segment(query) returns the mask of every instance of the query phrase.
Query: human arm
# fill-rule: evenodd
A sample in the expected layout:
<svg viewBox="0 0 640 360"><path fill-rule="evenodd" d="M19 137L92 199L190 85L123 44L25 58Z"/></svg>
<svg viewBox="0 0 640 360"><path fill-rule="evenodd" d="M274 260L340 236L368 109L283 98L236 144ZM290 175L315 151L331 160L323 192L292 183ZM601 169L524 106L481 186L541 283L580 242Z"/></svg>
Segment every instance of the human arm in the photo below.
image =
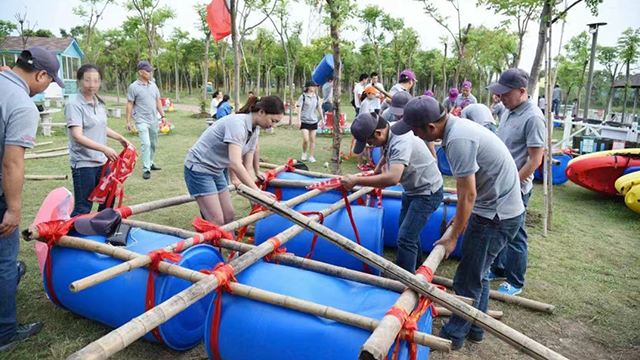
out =
<svg viewBox="0 0 640 360"><path fill-rule="evenodd" d="M378 163L375 168L374 171L375 174L379 174L383 172L384 167L386 164L386 159L384 155L383 155Z"/></svg>
<svg viewBox="0 0 640 360"><path fill-rule="evenodd" d="M129 141L122 135L109 128L107 128L107 136L112 139L116 140L120 142L122 146L126 148L127 146L131 145L131 142Z"/></svg>
<svg viewBox="0 0 640 360"><path fill-rule="evenodd" d="M166 122L166 119L163 107L159 95L158 96L156 100L156 106L157 110L161 116L161 119L163 123Z"/></svg>
<svg viewBox="0 0 640 360"><path fill-rule="evenodd" d="M255 183L252 177L247 170L243 162L242 155L242 149L238 144L229 143L229 155L230 165L229 169L233 172L239 181L240 182L254 190L262 192L265 195L267 195L272 198L276 197L272 194L267 192L261 191Z"/></svg>
<svg viewBox="0 0 640 360"><path fill-rule="evenodd" d="M434 142L427 142L426 144L433 157L437 164L437 155Z"/></svg>
<svg viewBox="0 0 640 360"><path fill-rule="evenodd" d="M546 142L547 134L545 122L542 118L536 117L531 117L526 123L524 129L529 159L518 171L520 182L523 182L527 180L541 164L544 154L544 146Z"/></svg>
<svg viewBox="0 0 640 360"><path fill-rule="evenodd" d="M543 147L528 147L527 149L529 156L529 160L525 164L518 172L519 177L521 182L526 181L535 171L539 167L542 162L544 151Z"/></svg>
<svg viewBox="0 0 640 360"><path fill-rule="evenodd" d="M440 245L444 246L446 254L445 258L447 258L455 249L457 245L457 239L465 230L477 197L475 173L464 177L456 177L456 183L458 200L456 208L456 213L452 219L452 232L446 232L441 239L435 242L434 245Z"/></svg>
<svg viewBox="0 0 640 360"><path fill-rule="evenodd" d="M131 124L132 111L133 107L133 101L127 101L126 110L126 127L127 131L132 131L133 128Z"/></svg>
<svg viewBox="0 0 640 360"><path fill-rule="evenodd" d="M389 170L385 172L376 175L359 177L354 175L347 175L342 177L341 180L342 184L345 189L350 190L357 185L364 186L369 186L381 188L398 184L402 176L405 165L398 163L394 163L389 166Z"/></svg>
<svg viewBox="0 0 640 360"><path fill-rule="evenodd" d="M24 160L25 148L17 145L5 145L2 167L2 183L5 200L7 204L7 209L0 225L0 237L8 237L19 227L21 220L22 191L24 179Z"/></svg>
<svg viewBox="0 0 640 360"><path fill-rule="evenodd" d="M104 153L107 158L112 161L116 161L119 155L111 148L105 145L100 144L84 136L83 129L81 126L74 126L69 128L71 136L75 142L87 148Z"/></svg>
<svg viewBox="0 0 640 360"><path fill-rule="evenodd" d="M260 181L264 181L265 180L265 176L264 175L260 170L260 165L259 167L260 159L260 146L258 141L253 156L253 168L256 176Z"/></svg>

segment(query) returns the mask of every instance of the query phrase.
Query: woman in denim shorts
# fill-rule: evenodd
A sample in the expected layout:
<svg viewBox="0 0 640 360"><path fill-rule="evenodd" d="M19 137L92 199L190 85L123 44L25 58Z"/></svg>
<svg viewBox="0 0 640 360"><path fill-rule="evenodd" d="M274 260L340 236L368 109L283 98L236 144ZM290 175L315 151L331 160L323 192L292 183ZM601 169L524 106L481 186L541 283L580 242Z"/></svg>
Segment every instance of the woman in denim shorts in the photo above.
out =
<svg viewBox="0 0 640 360"><path fill-rule="evenodd" d="M184 171L185 181L190 195L196 198L201 213L205 220L217 225L223 225L232 221L235 215L229 191L229 184L226 172L231 169L238 182L259 191L254 181L254 174L252 168L254 152L257 146L260 128L265 129L272 128L282 119L284 112L284 105L281 99L275 96L266 96L261 98L255 97L249 98L245 106L234 115L229 115L217 121L204 132L193 147L189 151L184 164ZM273 197L272 193L264 192L264 194Z"/></svg>

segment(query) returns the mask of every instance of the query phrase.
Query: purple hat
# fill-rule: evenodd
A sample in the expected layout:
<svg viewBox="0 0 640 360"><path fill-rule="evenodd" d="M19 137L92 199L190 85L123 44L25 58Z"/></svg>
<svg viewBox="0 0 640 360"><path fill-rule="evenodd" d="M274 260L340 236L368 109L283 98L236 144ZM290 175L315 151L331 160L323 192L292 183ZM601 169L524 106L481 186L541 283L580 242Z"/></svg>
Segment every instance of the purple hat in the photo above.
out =
<svg viewBox="0 0 640 360"><path fill-rule="evenodd" d="M470 104L470 101L467 99L466 99L462 101L460 106L464 109L466 106Z"/></svg>
<svg viewBox="0 0 640 360"><path fill-rule="evenodd" d="M426 91L425 91L423 95L425 96L434 97L434 93L432 91L428 90Z"/></svg>
<svg viewBox="0 0 640 360"><path fill-rule="evenodd" d="M137 70L144 70L149 72L154 71L154 68L146 61L140 61L137 65Z"/></svg>
<svg viewBox="0 0 640 360"><path fill-rule="evenodd" d="M34 68L38 70L44 71L53 78L53 79L61 88L65 88L65 84L58 76L60 65L56 55L44 48L40 47L32 47L21 52L19 59L28 63Z"/></svg>
<svg viewBox="0 0 640 360"><path fill-rule="evenodd" d="M462 83L462 88L470 88L472 87L472 83L470 81L466 80Z"/></svg>
<svg viewBox="0 0 640 360"><path fill-rule="evenodd" d="M529 77L528 73L523 70L515 68L507 70L501 74L498 82L487 86L487 90L488 90L497 95L501 95L515 89L528 87Z"/></svg>
<svg viewBox="0 0 640 360"><path fill-rule="evenodd" d="M459 94L459 90L456 88L451 88L449 94L449 100L450 102L454 102L457 98Z"/></svg>
<svg viewBox="0 0 640 360"><path fill-rule="evenodd" d="M81 217L75 220L74 227L77 232L84 235L92 235L111 236L118 228L121 222L121 216L119 212L111 208L107 208L91 217Z"/></svg>
<svg viewBox="0 0 640 360"><path fill-rule="evenodd" d="M399 80L411 79L412 80L417 81L414 73L412 70L403 70L400 74Z"/></svg>
<svg viewBox="0 0 640 360"><path fill-rule="evenodd" d="M404 109L403 119L397 122L391 129L396 135L401 135L413 130L413 127L423 127L430 123L436 122L447 114L447 112L438 101L431 97L424 96L420 96L410 100L406 105Z"/></svg>

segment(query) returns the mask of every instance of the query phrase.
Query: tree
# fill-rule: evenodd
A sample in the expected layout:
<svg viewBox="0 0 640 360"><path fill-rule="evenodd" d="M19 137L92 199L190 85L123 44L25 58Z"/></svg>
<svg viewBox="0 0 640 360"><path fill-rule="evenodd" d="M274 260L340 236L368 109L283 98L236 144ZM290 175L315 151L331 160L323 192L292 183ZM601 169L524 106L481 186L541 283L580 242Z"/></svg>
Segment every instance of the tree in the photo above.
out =
<svg viewBox="0 0 640 360"><path fill-rule="evenodd" d="M136 10L140 16L140 20L144 26L147 40L148 54L148 59L150 63L153 63L154 57L154 53L157 53L156 38L158 28L163 26L164 22L168 19L175 17L175 14L170 7L158 8L160 0L129 0L124 4L128 10Z"/></svg>
<svg viewBox="0 0 640 360"><path fill-rule="evenodd" d="M557 79L557 83L564 89L565 93L564 114L566 114L567 105L570 100L573 88L577 86L581 78L582 74L583 65L572 61L561 55L557 62L558 62Z"/></svg>
<svg viewBox="0 0 640 360"><path fill-rule="evenodd" d="M87 30L85 42L85 47L89 48L91 44L92 35L97 24L105 10L108 4L113 3L115 0L80 0L81 5L74 7L72 11L77 16L81 17L87 21L86 30Z"/></svg>
<svg viewBox="0 0 640 360"><path fill-rule="evenodd" d="M206 4L197 4L193 6L200 18L200 22L196 24L200 31L204 33L205 37L204 60L204 64L202 73L203 77L203 85L201 97L202 101L206 101L207 95L207 88L209 65L209 49L211 38L211 32L206 20L207 15L206 10Z"/></svg>
<svg viewBox="0 0 640 360"><path fill-rule="evenodd" d="M256 81L257 85L255 90L255 94L260 97L261 74L262 70L261 63L263 55L266 49L274 45L275 41L274 37L270 32L263 28L259 28L256 37L257 63L257 79Z"/></svg>
<svg viewBox="0 0 640 360"><path fill-rule="evenodd" d="M586 31L585 31L569 40L569 43L565 47L567 54L567 58L574 63L582 67L582 71L579 83L578 84L578 91L577 96L579 106L581 98L580 98L584 82L584 78L590 55L590 38Z"/></svg>
<svg viewBox="0 0 640 360"><path fill-rule="evenodd" d="M136 44L136 55L137 62L141 61L141 49L139 31L142 24L141 18L137 17L129 17L122 23L122 29L125 35L130 38L135 38Z"/></svg>
<svg viewBox="0 0 640 360"><path fill-rule="evenodd" d="M175 75L174 88L175 86L175 101L180 103L179 90L179 85L180 81L179 72L179 68L178 64L182 56L181 51L181 47L184 40L188 37L188 33L184 31L179 28L174 28L171 38L170 42L170 46L173 51L173 55Z"/></svg>
<svg viewBox="0 0 640 360"><path fill-rule="evenodd" d="M364 23L365 27L364 34L375 50L376 59L378 66L378 71L380 78L383 78L383 72L379 46L385 42L384 34L378 24L380 22L384 19L386 14L384 12L378 5L369 5L357 15Z"/></svg>
<svg viewBox="0 0 640 360"><path fill-rule="evenodd" d="M623 103L622 117L621 121L624 122L627 102L628 90L630 86L630 67L636 63L640 54L640 28L638 29L627 28L618 40L618 46L619 56L623 63L626 67L625 84Z"/></svg>
<svg viewBox="0 0 640 360"><path fill-rule="evenodd" d="M615 47L601 46L597 46L597 59L600 64L605 68L608 79L610 84L609 89L605 111L603 116L603 120L606 120L607 114L611 112L612 103L614 90L613 86L618 73L620 63L619 62L619 56L618 51Z"/></svg>
<svg viewBox="0 0 640 360"><path fill-rule="evenodd" d="M86 33L85 28L85 26L76 26L67 31L66 29L62 28L58 29L60 30L60 36L64 38L72 37L73 38L78 38L82 36L81 35Z"/></svg>
<svg viewBox="0 0 640 360"><path fill-rule="evenodd" d="M33 31L37 25L37 20L33 25L33 27L29 28L30 22L26 19L27 15L26 6L24 14L16 13L14 16L18 22L19 26L18 24L17 28L20 36L22 40L23 46L23 50L27 48L27 42L29 37L30 37L29 33ZM26 24L26 28L24 27Z"/></svg>
<svg viewBox="0 0 640 360"><path fill-rule="evenodd" d="M55 36L50 30L46 29L41 29L35 30L29 29L25 29L23 35L27 37L55 37Z"/></svg>
<svg viewBox="0 0 640 360"><path fill-rule="evenodd" d="M17 26L9 21L1 20L0 21L0 44L2 44L5 38L10 35L13 31L17 29Z"/></svg>

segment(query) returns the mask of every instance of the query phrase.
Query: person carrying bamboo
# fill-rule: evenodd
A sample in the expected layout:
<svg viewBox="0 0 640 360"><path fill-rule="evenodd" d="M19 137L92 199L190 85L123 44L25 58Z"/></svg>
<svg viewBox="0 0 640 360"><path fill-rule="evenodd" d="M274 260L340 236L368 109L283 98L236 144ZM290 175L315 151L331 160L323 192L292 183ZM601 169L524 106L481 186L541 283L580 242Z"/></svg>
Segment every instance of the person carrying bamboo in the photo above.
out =
<svg viewBox="0 0 640 360"><path fill-rule="evenodd" d="M420 234L433 212L437 210L443 200L443 180L433 156L425 143L411 134L397 135L391 132L389 124L383 117L375 113L361 113L355 120L351 126L351 132L356 141L354 148L354 153L361 153L367 144L376 147L383 147L383 158L374 170L375 176L360 177L353 175L347 175L341 178L342 184L349 191L356 185L377 187L382 188L400 183L403 187L402 200L399 222L397 264L412 273L416 270L416 266L422 264L422 254Z"/></svg>
<svg viewBox="0 0 640 360"><path fill-rule="evenodd" d="M255 190L259 190L254 181L253 169L254 165L254 153L257 147L260 129L268 129L274 127L282 118L284 114L284 105L281 99L275 96L267 96L260 98L253 96L248 99L246 104L233 115L229 115L218 120L203 133L193 147L189 151L184 163L184 172L185 182L190 195L195 197L201 213L205 220L217 225L223 225L232 221L235 215L228 187L229 183L224 171L228 169L232 171L237 182L235 185L244 184ZM263 194L274 197L273 193L263 192ZM264 177L260 174L255 174L259 179Z"/></svg>
<svg viewBox="0 0 640 360"><path fill-rule="evenodd" d="M458 237L464 233L462 244L462 257L455 274L453 286L456 294L473 298L475 307L486 313L488 305L490 286L488 276L490 266L500 251L516 236L525 213L520 192L520 182L516 165L508 149L492 132L481 125L449 114L444 107L433 98L421 96L408 102L405 107L403 119L393 126L392 133L405 134L411 131L423 140L434 141L440 139L457 185L458 202L456 213L451 222L452 231L448 231L435 245L444 245L447 257L456 249ZM452 340L452 350L460 350L466 339L476 343L483 341L484 330L453 313L442 329L440 336Z"/></svg>

